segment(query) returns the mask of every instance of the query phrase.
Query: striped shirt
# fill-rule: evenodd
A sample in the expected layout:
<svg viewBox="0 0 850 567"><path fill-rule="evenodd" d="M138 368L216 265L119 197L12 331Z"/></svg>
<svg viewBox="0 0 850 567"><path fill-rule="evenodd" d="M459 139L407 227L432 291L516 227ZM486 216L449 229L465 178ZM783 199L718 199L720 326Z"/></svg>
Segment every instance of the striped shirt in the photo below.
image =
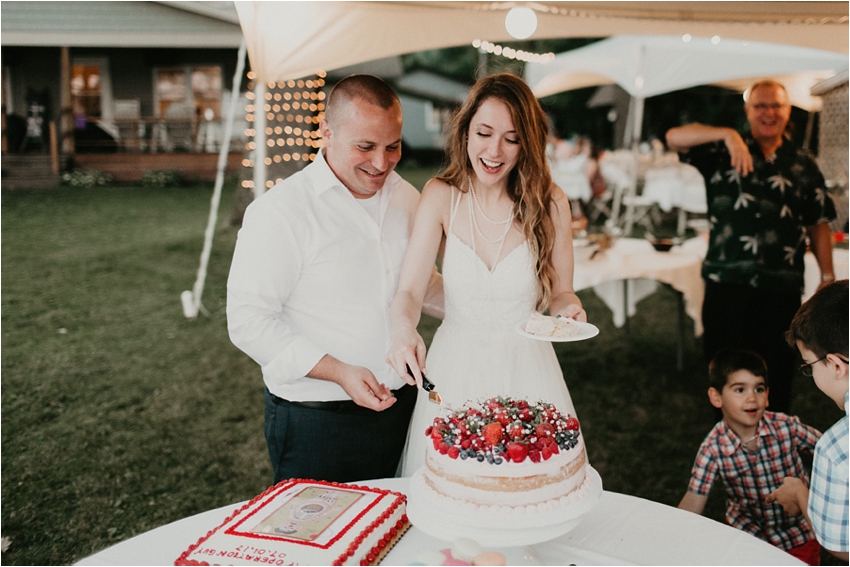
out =
<svg viewBox="0 0 850 567"><path fill-rule="evenodd" d="M809 493L808 514L818 540L824 548L834 551L848 551L848 414L828 429L816 446L813 462L812 480ZM850 392L845 397L845 412L850 414Z"/></svg>
<svg viewBox="0 0 850 567"><path fill-rule="evenodd" d="M799 452L811 454L821 435L816 429L801 423L797 417L766 411L759 424L757 448L754 453L746 449L736 434L722 421L718 422L703 442L696 457L688 490L699 495L708 495L718 475L723 481L727 494L726 520L729 525L758 537L786 551L804 544L815 536L802 516L789 516L778 503L766 504L765 498L780 486L786 476L798 477L808 484L808 476Z"/></svg>

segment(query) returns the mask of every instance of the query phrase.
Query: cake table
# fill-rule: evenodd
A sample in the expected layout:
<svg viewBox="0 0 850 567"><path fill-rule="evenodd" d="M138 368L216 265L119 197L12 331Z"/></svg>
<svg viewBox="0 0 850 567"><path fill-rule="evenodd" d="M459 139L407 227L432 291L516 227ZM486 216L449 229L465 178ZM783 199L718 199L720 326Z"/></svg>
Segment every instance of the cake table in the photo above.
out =
<svg viewBox="0 0 850 567"><path fill-rule="evenodd" d="M726 525L695 514L643 499L607 491L603 491L598 503L584 516L575 528L560 537L528 547L530 557L541 564L552 565L576 564L589 565L804 565L800 561L767 543ZM217 525L243 502L209 511L177 521L136 536L81 560L77 565L171 565L184 550ZM450 543L429 536L413 526L386 557L382 565L404 565L412 563L424 552L450 548ZM406 493L409 482L408 477L359 483Z"/></svg>

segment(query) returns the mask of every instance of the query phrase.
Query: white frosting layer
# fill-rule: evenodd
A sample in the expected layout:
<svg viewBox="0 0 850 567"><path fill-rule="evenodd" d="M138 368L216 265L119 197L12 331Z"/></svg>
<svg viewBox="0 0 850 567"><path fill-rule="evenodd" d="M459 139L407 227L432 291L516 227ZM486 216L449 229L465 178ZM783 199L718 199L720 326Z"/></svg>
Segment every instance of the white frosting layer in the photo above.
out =
<svg viewBox="0 0 850 567"><path fill-rule="evenodd" d="M595 504L602 490L601 480L596 472L588 466L582 483L571 493L550 501L527 506L479 505L445 496L435 491L425 479L425 468L420 469L411 479L409 496L408 513L413 524L436 537L445 537L449 525L455 532L453 537L475 537L463 527L476 528L475 534L482 534L477 530L500 529L535 529L558 525L583 514Z"/></svg>
<svg viewBox="0 0 850 567"><path fill-rule="evenodd" d="M542 505L547 506L574 492L584 481L587 462L583 439L579 436L577 445L570 450L562 450L548 459L535 463L527 457L521 464L507 461L497 465L470 459L452 459L446 455L441 455L430 443L426 450L426 464L424 470L424 480L433 491L448 498L478 506L522 507Z"/></svg>

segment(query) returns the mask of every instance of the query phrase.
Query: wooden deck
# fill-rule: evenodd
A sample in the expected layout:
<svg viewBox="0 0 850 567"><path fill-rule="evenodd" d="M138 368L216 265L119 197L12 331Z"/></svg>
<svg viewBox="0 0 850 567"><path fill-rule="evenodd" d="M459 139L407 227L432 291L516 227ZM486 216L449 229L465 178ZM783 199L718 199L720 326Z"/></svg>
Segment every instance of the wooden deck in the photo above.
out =
<svg viewBox="0 0 850 567"><path fill-rule="evenodd" d="M218 158L218 154L208 153L160 153L154 154L132 153L111 153L105 154L88 153L74 155L74 165L76 169L92 169L111 175L116 182L140 182L145 171L166 170L179 170L186 178L208 181L215 180ZM240 152L231 152L228 156L226 171L227 175L238 174L244 155Z"/></svg>

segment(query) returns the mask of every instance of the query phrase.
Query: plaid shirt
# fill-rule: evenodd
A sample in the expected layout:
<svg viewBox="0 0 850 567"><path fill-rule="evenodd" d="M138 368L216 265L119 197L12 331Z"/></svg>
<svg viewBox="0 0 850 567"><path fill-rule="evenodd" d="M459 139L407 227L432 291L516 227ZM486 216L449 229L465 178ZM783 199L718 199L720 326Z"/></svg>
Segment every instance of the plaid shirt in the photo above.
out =
<svg viewBox="0 0 850 567"><path fill-rule="evenodd" d="M726 520L729 525L767 541L786 551L799 546L815 537L803 516L789 516L778 503L766 504L764 499L781 484L786 475L801 478L807 485L809 480L799 452L812 453L821 433L815 429L801 423L797 417L767 411L759 423L756 453L748 451L734 432L722 421L715 425L701 445L692 470L692 477L688 491L707 496L718 474L723 481L727 494Z"/></svg>
<svg viewBox="0 0 850 567"><path fill-rule="evenodd" d="M818 540L825 548L835 551L848 551L848 415L846 415L825 433L816 446L813 463L812 479L809 492L808 513ZM845 412L850 415L850 392L845 397Z"/></svg>

